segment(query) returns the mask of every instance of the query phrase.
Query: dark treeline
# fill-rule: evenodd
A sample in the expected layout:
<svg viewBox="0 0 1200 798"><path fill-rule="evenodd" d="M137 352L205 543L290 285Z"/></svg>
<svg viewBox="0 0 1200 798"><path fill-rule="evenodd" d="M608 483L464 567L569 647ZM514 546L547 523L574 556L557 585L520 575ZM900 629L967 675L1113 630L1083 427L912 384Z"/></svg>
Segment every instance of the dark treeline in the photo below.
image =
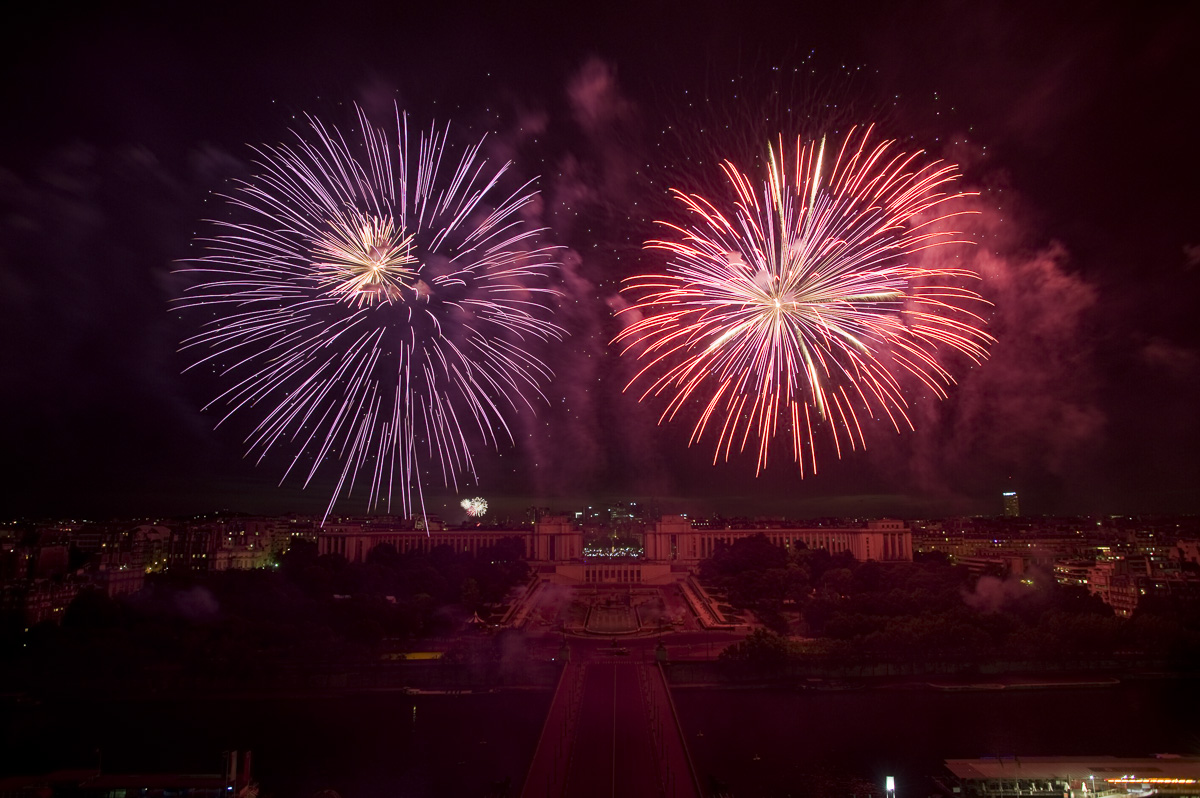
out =
<svg viewBox="0 0 1200 798"><path fill-rule="evenodd" d="M261 681L252 676L281 668L334 669L380 661L381 652L420 649L423 639L453 632L477 611L485 620L529 574L520 539L510 539L472 555L440 546L427 553L399 553L387 543L373 548L363 564L350 563L340 555L317 555L314 544L296 542L274 568L215 572L172 571L150 575L142 591L115 599L97 590L84 589L69 606L60 625L45 622L25 631L19 623L6 622L0 642L0 665L10 684L51 687L56 683L76 687L119 682L125 689L134 678L154 684L156 674L170 674L159 681L179 683L178 674L234 685L243 674L247 685Z"/></svg>
<svg viewBox="0 0 1200 798"><path fill-rule="evenodd" d="M944 555L918 556L914 563L857 562L850 555L803 548L788 550L774 545L761 535L721 546L701 565L701 577L735 609L752 611L767 628L722 654L726 660L787 661L815 657L851 662L983 662L1001 660L1050 663L1116 657L1144 657L1188 669L1200 660L1200 603L1195 600L1144 597L1132 618L1117 618L1110 607L1081 587L1058 585L1049 573L1036 572L1005 578L972 576L965 568L952 565Z"/></svg>

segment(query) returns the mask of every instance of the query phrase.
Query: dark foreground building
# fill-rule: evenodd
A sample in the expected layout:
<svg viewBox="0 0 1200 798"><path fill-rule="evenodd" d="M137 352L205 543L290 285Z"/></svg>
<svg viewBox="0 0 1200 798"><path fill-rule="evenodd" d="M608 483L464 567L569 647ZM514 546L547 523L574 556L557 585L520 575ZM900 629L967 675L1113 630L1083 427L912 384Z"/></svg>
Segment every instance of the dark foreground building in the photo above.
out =
<svg viewBox="0 0 1200 798"><path fill-rule="evenodd" d="M1168 756L1149 758L1087 757L1006 757L946 760L946 766L952 775L947 792L969 798L1124 798L1156 796L1200 796L1200 758Z"/></svg>

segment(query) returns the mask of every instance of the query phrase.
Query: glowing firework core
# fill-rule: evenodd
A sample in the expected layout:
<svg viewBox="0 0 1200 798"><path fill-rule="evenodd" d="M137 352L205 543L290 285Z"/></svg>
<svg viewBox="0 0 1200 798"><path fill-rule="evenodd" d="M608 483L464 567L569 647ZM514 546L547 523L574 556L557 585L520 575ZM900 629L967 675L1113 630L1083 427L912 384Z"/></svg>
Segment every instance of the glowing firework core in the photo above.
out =
<svg viewBox="0 0 1200 798"><path fill-rule="evenodd" d="M418 261L411 253L414 235L397 228L393 218L356 214L354 221L338 220L330 225L326 234L313 242L315 276L322 288L331 295L355 305L397 301L402 298L401 288L412 287L417 273L411 266Z"/></svg>

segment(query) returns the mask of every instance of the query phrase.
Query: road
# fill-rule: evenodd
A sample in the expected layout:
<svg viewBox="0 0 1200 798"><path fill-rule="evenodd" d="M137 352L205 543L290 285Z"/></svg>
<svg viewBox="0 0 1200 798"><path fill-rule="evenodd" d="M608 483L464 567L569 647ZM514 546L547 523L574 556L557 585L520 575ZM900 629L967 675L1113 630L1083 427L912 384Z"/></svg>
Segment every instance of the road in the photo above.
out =
<svg viewBox="0 0 1200 798"><path fill-rule="evenodd" d="M550 629L556 613L534 610L528 628L531 653L556 658L565 643L571 652L554 697L522 793L525 798L569 796L573 798L614 798L618 796L659 796L663 798L700 798L688 752L676 719L665 678L656 661L656 649L662 643L669 659L715 658L724 647L743 638L737 633L701 629L690 614L675 628L646 636L566 636ZM683 601L671 587L661 587L663 602L669 614ZM588 596L606 593L590 589Z"/></svg>
<svg viewBox="0 0 1200 798"><path fill-rule="evenodd" d="M651 733L650 710L645 701L638 673L647 667L638 662L592 662L585 666L583 695L575 738L565 782L565 794L582 798L613 798L623 796L663 794L649 789L657 779L656 746Z"/></svg>
<svg viewBox="0 0 1200 798"><path fill-rule="evenodd" d="M699 798L685 742L679 731L666 682L654 659L655 639L620 639L616 647L608 640L571 639L571 662L566 666L554 698L522 794L525 798L566 796L586 798L613 798L617 796L661 796L665 798Z"/></svg>

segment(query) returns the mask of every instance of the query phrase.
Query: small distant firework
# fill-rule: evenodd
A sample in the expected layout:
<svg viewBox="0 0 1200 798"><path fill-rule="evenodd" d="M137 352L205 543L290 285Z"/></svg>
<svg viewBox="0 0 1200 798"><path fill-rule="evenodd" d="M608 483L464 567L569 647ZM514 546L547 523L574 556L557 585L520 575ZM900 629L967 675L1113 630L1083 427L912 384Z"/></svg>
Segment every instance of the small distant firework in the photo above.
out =
<svg viewBox="0 0 1200 798"><path fill-rule="evenodd" d="M488 507L488 502L483 497L465 498L459 504L469 517L476 518L482 517L486 514Z"/></svg>
<svg viewBox="0 0 1200 798"><path fill-rule="evenodd" d="M671 236L646 244L671 255L665 274L634 277L626 288L639 298L628 310L636 317L616 338L644 364L629 384L648 383L640 397L668 397L660 422L674 418L686 406L695 405L698 413L690 443L712 430L716 436L715 462L752 444L757 450L756 474L767 466L769 448L777 435L788 439L802 477L807 466L816 473L815 430L826 427L839 458L844 447L866 447L862 420L885 415L897 430L911 424L900 378L909 374L940 398L954 379L939 355L952 350L977 363L986 358L990 336L980 330L984 320L974 311L984 300L961 284L978 276L966 270L936 265L922 251L963 240L958 232L945 230L947 221L960 214L949 203L963 196L950 188L958 176L956 167L942 162L920 164L920 153L903 153L890 140L871 144L871 129L853 129L836 150L821 142L797 143L794 153L769 147L767 177L760 188L731 162L721 166L733 190L732 202L717 202L675 190L691 221L685 225L661 222Z"/></svg>
<svg viewBox="0 0 1200 798"><path fill-rule="evenodd" d="M493 166L480 153L482 140L457 154L448 143L449 126L429 129L410 141L407 120L397 112L395 133L373 126L359 109L360 140L353 147L342 132L313 119L293 143L259 148L258 173L226 197L235 220L214 222L216 233L204 240L208 252L181 270L202 276L178 302L182 307L208 309L212 316L203 331L184 342L184 349L210 349L196 365L211 362L231 384L216 400L229 408L222 421L239 412L259 418L246 442L259 461L272 449L289 449L292 459L283 476L302 470L305 484L329 467L337 481L326 514L359 478L368 483L368 507L399 503L405 514L423 510L422 469L440 470L447 486L475 473L470 445L475 437L495 446L498 433L512 439L503 414L529 402L551 373L529 346L562 334L549 320L550 275L557 267L554 248L539 243L540 230L527 225L521 212L536 198L528 183L509 193L499 187L510 164Z"/></svg>

